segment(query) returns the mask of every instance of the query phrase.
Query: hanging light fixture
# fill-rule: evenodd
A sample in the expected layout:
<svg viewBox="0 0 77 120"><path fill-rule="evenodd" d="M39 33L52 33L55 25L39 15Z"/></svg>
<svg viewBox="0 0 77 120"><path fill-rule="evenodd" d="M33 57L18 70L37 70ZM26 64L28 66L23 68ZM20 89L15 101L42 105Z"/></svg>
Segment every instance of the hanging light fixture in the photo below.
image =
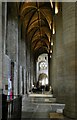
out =
<svg viewBox="0 0 77 120"><path fill-rule="evenodd" d="M50 0L51 6L53 9L53 5L52 0Z"/></svg>
<svg viewBox="0 0 77 120"><path fill-rule="evenodd" d="M55 29L53 27L53 34L55 34Z"/></svg>
<svg viewBox="0 0 77 120"><path fill-rule="evenodd" d="M53 24L53 34L55 34L55 28Z"/></svg>
<svg viewBox="0 0 77 120"><path fill-rule="evenodd" d="M55 2L55 14L58 14L58 2Z"/></svg>
<svg viewBox="0 0 77 120"><path fill-rule="evenodd" d="M50 50L50 53L52 53L52 50Z"/></svg>
<svg viewBox="0 0 77 120"><path fill-rule="evenodd" d="M51 54L50 57L51 59Z"/></svg>
<svg viewBox="0 0 77 120"><path fill-rule="evenodd" d="M51 46L53 46L53 42L51 42Z"/></svg>
<svg viewBox="0 0 77 120"><path fill-rule="evenodd" d="M52 33L55 34L55 29L54 18L53 19L53 28Z"/></svg>

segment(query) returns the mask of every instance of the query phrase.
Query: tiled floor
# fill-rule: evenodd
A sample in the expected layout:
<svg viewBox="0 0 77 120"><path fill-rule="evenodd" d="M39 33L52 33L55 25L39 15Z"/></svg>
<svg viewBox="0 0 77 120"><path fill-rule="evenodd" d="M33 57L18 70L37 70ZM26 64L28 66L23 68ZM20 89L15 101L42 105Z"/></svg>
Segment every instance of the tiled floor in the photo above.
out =
<svg viewBox="0 0 77 120"><path fill-rule="evenodd" d="M55 108L54 106L52 110L52 106L51 103L38 103L30 102L29 98L26 96L23 98L22 111L22 120L24 119L25 120L38 120L42 119L47 120L72 120L74 119L70 119L63 116L64 117L57 117L59 118L53 117L52 116L54 116ZM50 117L50 113L53 113L53 115L51 116Z"/></svg>

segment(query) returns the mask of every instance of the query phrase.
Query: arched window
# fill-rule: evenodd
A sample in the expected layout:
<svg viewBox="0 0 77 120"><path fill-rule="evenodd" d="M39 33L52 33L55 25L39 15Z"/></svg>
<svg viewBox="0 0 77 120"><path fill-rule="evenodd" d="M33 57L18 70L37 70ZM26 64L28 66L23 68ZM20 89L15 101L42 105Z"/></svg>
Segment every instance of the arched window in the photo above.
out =
<svg viewBox="0 0 77 120"><path fill-rule="evenodd" d="M47 63L45 61L41 61L39 64L39 70L46 70L47 68Z"/></svg>

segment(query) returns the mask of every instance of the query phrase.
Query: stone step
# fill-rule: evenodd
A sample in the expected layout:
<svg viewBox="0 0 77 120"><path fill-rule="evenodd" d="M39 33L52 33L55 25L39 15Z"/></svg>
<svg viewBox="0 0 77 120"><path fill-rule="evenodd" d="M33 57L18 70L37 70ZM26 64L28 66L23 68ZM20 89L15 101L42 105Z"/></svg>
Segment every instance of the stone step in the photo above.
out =
<svg viewBox="0 0 77 120"><path fill-rule="evenodd" d="M65 106L65 104L57 103L51 103L51 108L53 112L62 113L63 113L63 110Z"/></svg>
<svg viewBox="0 0 77 120"><path fill-rule="evenodd" d="M43 103L41 102L45 103L43 102L48 103L52 103L56 102L56 98L30 98L29 101L32 102L36 102Z"/></svg>
<svg viewBox="0 0 77 120"><path fill-rule="evenodd" d="M29 94L29 97L46 97L50 98L53 97L53 94Z"/></svg>
<svg viewBox="0 0 77 120"><path fill-rule="evenodd" d="M30 94L29 97L29 101L32 102L45 103L55 103L56 102L56 98L53 97L53 95L40 94Z"/></svg>

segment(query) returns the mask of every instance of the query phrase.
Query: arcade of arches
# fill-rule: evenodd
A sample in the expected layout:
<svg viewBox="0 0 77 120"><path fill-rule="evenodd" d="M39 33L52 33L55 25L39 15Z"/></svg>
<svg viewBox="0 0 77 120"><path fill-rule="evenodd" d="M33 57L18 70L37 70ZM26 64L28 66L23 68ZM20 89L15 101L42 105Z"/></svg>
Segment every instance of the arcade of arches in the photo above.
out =
<svg viewBox="0 0 77 120"><path fill-rule="evenodd" d="M73 118L77 118L77 64L77 59L76 55L77 47L77 36L76 32L77 24L77 2L52 2L47 2L0 2L0 90L3 89L3 93L9 95L11 90L14 97L19 94L23 96L35 93L41 94L41 92L43 92L42 94L48 93L50 86L52 89L53 87L53 97L56 98L56 103L66 104L65 105L63 112L63 113L66 117ZM1 32L1 26L2 28L2 35ZM1 15L1 10L2 12L2 18ZM1 86L1 82L2 80L2 84ZM52 93L49 93L51 95Z"/></svg>

